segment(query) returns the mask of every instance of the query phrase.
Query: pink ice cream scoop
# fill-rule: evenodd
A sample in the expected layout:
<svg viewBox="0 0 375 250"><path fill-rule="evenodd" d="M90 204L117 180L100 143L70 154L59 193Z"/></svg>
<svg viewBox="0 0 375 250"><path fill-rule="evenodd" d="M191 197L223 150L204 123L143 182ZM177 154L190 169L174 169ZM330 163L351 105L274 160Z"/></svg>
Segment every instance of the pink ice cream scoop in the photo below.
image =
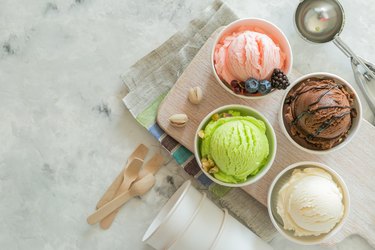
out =
<svg viewBox="0 0 375 250"><path fill-rule="evenodd" d="M249 78L254 78L260 80L269 79L274 69L277 68L283 69L285 58L284 54L271 38L264 34L257 32L245 30L247 31L236 32L221 39L215 48L214 59L214 63L217 74L229 84L233 80L245 81Z"/></svg>

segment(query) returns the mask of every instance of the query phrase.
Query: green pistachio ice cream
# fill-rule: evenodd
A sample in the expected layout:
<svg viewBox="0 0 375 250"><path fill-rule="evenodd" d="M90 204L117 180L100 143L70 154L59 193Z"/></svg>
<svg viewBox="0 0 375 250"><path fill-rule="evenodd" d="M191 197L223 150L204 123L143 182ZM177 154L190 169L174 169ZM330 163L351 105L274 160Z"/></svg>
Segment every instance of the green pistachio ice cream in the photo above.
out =
<svg viewBox="0 0 375 250"><path fill-rule="evenodd" d="M210 121L204 130L204 137L201 146L201 156L205 158L212 159L219 170L213 177L224 182L233 183L240 183L246 181L247 177L251 175L255 175L266 163L269 152L269 144L265 133L266 129L265 123L262 121L250 116L239 116L238 112L229 112L234 116L221 118L215 121Z"/></svg>

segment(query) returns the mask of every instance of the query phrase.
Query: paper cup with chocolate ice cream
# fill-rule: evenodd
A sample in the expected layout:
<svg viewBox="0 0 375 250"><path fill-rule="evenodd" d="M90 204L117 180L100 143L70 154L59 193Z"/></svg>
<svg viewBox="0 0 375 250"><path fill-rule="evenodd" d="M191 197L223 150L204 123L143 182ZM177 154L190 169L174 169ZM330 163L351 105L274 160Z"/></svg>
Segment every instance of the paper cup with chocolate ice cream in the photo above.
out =
<svg viewBox="0 0 375 250"><path fill-rule="evenodd" d="M358 95L348 82L340 77L333 74L321 72L304 75L295 81L290 89L284 96L279 114L279 118L281 129L287 137L294 145L303 150L311 153L320 154L331 152L345 146L355 135L360 125L362 114L362 107Z"/></svg>

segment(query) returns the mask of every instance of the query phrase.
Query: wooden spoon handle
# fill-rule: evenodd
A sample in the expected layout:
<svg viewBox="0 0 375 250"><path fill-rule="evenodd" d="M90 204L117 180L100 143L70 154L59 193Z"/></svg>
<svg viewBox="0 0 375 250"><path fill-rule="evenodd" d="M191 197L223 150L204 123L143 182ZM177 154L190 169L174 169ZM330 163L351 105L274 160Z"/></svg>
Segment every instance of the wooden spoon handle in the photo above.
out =
<svg viewBox="0 0 375 250"><path fill-rule="evenodd" d="M107 229L111 226L117 214L120 210L121 207L118 208L111 213L102 220L100 222L100 226L101 228L106 230Z"/></svg>
<svg viewBox="0 0 375 250"><path fill-rule="evenodd" d="M158 170L160 169L164 162L164 159L162 155L157 153L153 155L153 156L150 160L146 162L143 168L140 172L137 178L137 180L138 180L144 177L148 174L150 173L154 175L155 175Z"/></svg>
<svg viewBox="0 0 375 250"><path fill-rule="evenodd" d="M102 197L98 202L96 206L97 209L101 208L103 206L113 199L114 196L116 192L120 186L123 180L123 176L124 170L121 170L121 171L118 175L113 182L106 191Z"/></svg>
<svg viewBox="0 0 375 250"><path fill-rule="evenodd" d="M112 212L121 206L125 203L130 199L133 197L129 191L120 195L111 201L101 207L88 217L87 220L88 224L94 224L100 221Z"/></svg>
<svg viewBox="0 0 375 250"><path fill-rule="evenodd" d="M117 191L115 195L115 197L117 197L123 193L128 191L129 188L138 175L132 176L126 176L126 171L124 174L124 179L121 185ZM120 209L120 207L119 207L107 216L102 220L100 222L100 227L103 229L108 229L111 225ZM128 168L135 168L139 170L142 166L143 164L143 160L136 158L134 158L129 165Z"/></svg>
<svg viewBox="0 0 375 250"><path fill-rule="evenodd" d="M106 191L98 202L96 206L97 209L101 207L110 201L115 197L116 192L119 188L122 182L123 182L123 178L124 170L126 169L127 165L127 163L125 166L118 175L113 182ZM128 158L128 163L130 163L134 158L138 158L143 160L146 156L148 152L149 149L144 144L140 144L132 153Z"/></svg>
<svg viewBox="0 0 375 250"><path fill-rule="evenodd" d="M92 224L96 223L104 218L116 209L123 205L126 202L131 198L136 195L142 195L148 192L154 186L155 182L155 177L151 174L149 174L145 176L145 177L138 181L134 183L130 190L120 195L116 198L106 204L102 207L97 210L91 215L87 218L87 223Z"/></svg>

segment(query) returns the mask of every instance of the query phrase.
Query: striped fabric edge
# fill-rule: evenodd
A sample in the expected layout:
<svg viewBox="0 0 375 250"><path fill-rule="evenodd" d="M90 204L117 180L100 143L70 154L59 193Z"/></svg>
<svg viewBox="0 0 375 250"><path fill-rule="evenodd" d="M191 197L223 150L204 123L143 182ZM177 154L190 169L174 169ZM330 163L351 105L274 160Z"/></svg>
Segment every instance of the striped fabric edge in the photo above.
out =
<svg viewBox="0 0 375 250"><path fill-rule="evenodd" d="M226 187L219 185L215 183L204 174L201 170L194 156L194 154L182 145L180 144L173 138L164 132L157 123L155 123L149 127L148 130L161 144L176 161L185 171L187 173L192 176L196 179L203 185L209 189L217 198L221 198L229 192L231 188Z"/></svg>

